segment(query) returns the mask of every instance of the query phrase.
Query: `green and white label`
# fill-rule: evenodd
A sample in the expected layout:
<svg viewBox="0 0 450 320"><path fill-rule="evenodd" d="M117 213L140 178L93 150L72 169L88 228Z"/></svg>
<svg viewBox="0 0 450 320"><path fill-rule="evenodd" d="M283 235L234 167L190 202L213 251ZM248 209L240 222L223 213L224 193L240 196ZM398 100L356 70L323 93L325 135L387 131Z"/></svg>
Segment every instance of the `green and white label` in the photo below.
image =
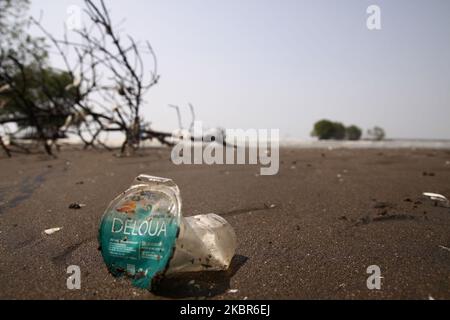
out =
<svg viewBox="0 0 450 320"><path fill-rule="evenodd" d="M138 287L151 289L152 278L164 272L172 256L179 228L179 222L173 212L175 204L165 192L155 191L137 190L127 194L106 211L100 226L99 237L103 258L110 272L117 276L126 275L132 278L133 285Z"/></svg>

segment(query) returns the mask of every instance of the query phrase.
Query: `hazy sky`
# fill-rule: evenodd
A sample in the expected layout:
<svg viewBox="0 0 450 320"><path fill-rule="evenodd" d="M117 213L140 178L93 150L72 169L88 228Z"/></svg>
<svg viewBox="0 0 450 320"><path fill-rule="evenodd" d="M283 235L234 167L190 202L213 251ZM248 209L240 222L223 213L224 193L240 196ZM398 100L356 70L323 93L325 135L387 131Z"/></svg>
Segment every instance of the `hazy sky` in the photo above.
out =
<svg viewBox="0 0 450 320"><path fill-rule="evenodd" d="M176 114L166 104L177 104L183 107L185 126L191 121L187 102L194 104L198 118L208 126L222 126L228 128L280 128L282 137L308 138L314 121L324 118L341 121L347 124L356 124L365 129L375 125L384 126L389 137L410 138L450 138L450 0L419 1L343 0L312 1L292 0L267 1L263 0L111 0L107 2L115 21L126 19L122 27L137 39L150 41L158 56L161 79L160 84L149 92L143 114L159 129L171 129L177 126ZM84 5L82 0L32 0L32 14L37 15L43 10L43 22L48 29L57 33L61 30L70 5ZM366 28L367 6L377 4L381 9L382 30L370 31Z"/></svg>

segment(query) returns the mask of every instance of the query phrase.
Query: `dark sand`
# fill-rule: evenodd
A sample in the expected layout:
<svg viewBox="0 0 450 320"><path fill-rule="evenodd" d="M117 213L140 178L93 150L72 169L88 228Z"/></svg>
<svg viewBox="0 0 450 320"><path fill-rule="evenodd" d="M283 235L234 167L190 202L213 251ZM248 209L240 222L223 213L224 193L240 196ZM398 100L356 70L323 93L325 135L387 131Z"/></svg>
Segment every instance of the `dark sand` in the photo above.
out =
<svg viewBox="0 0 450 320"><path fill-rule="evenodd" d="M108 152L63 151L56 160L43 155L17 156L11 159L0 158L0 298L103 299L163 299L168 298L261 299L392 299L450 299L450 251L439 246L450 247L450 209L437 206L420 196L425 190L450 196L450 151L390 150L282 150L280 172L275 176L258 176L260 166L175 166L169 161L170 150L145 150L145 155L119 159ZM227 272L193 274L163 281L157 294L134 288L126 279L115 279L107 272L97 245L97 229L103 212L110 200L128 187L134 178L141 173L173 178L181 188L184 216L212 212L223 215L235 229L239 242L232 268ZM66 287L66 267L73 264L81 266L82 275L82 290L69 291ZM374 264L380 266L383 278L381 290L368 290L366 286L366 267ZM60 232L47 236L42 231L52 227L64 227ZM80 202L88 205L78 211L67 208L73 202ZM238 293L228 293L229 288L238 289ZM195 278L195 285L187 283Z"/></svg>

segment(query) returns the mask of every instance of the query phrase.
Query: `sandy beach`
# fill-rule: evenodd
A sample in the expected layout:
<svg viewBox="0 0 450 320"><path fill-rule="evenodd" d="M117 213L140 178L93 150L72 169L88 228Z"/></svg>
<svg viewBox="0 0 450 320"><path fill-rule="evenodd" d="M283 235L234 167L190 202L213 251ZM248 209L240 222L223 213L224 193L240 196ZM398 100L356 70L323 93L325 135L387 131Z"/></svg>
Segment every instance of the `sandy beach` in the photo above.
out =
<svg viewBox="0 0 450 320"><path fill-rule="evenodd" d="M170 149L145 149L133 157L116 157L113 152L64 150L54 159L41 155L16 155L10 159L0 157L0 299L169 299L173 298L218 299L450 299L450 209L439 206L422 196L422 192L434 192L450 196L450 150L374 149L306 149L284 148L280 151L280 172L273 176L259 176L259 165L174 165L170 160ZM237 232L238 246L231 268L225 272L205 272L164 279L154 293L134 288L127 279L116 279L108 273L98 249L97 232L102 214L111 200L127 188L135 177L140 173L171 178L180 186L184 216L214 212L226 218ZM368 290L366 267L377 264L381 268L382 285L380 290ZM81 290L67 290L68 265L81 266ZM62 226L61 231L47 236L43 230ZM87 204L79 210L68 209L72 202Z"/></svg>

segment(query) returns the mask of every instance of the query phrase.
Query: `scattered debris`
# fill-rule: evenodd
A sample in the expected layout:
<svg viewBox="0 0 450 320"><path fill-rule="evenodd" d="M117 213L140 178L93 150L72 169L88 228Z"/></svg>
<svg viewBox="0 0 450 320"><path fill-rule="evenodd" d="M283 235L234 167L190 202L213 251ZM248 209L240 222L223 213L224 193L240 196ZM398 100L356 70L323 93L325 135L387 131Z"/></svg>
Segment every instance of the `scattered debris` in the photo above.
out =
<svg viewBox="0 0 450 320"><path fill-rule="evenodd" d="M450 203L448 199L444 196L440 194L427 192L424 192L423 195L429 198L433 201L435 201L435 203L436 207L438 203L439 203L445 207L450 207Z"/></svg>
<svg viewBox="0 0 450 320"><path fill-rule="evenodd" d="M383 212L378 215L379 216L372 217L368 214L360 218L355 224L355 226L357 226L366 225L374 222L393 221L415 220L417 217L412 215L406 214L388 214L387 212Z"/></svg>
<svg viewBox="0 0 450 320"><path fill-rule="evenodd" d="M363 225L368 224L372 222L372 217L371 219L370 215L366 215L359 219L360 220L356 223L357 227L359 225Z"/></svg>
<svg viewBox="0 0 450 320"><path fill-rule="evenodd" d="M243 208L237 209L233 209L229 211L219 213L220 216L232 216L244 214L250 214L257 211L261 211L270 210L276 208L276 206L274 206L270 207L265 204L264 205L252 207Z"/></svg>
<svg viewBox="0 0 450 320"><path fill-rule="evenodd" d="M383 210L379 212L378 215L381 216L385 216L389 213L388 212L387 210Z"/></svg>
<svg viewBox="0 0 450 320"><path fill-rule="evenodd" d="M378 201L374 203L373 208L378 209L392 208L394 207L393 204L386 202Z"/></svg>
<svg viewBox="0 0 450 320"><path fill-rule="evenodd" d="M69 205L69 209L76 209L74 210L80 209L86 206L85 204L76 203L72 203Z"/></svg>
<svg viewBox="0 0 450 320"><path fill-rule="evenodd" d="M54 227L56 228L52 228L44 230L44 233L48 235L51 235L61 230L63 228L61 227Z"/></svg>
<svg viewBox="0 0 450 320"><path fill-rule="evenodd" d="M238 289L230 289L229 288L228 293L237 293L238 291Z"/></svg>
<svg viewBox="0 0 450 320"><path fill-rule="evenodd" d="M274 204L264 203L265 208L270 209L276 208L276 205Z"/></svg>

